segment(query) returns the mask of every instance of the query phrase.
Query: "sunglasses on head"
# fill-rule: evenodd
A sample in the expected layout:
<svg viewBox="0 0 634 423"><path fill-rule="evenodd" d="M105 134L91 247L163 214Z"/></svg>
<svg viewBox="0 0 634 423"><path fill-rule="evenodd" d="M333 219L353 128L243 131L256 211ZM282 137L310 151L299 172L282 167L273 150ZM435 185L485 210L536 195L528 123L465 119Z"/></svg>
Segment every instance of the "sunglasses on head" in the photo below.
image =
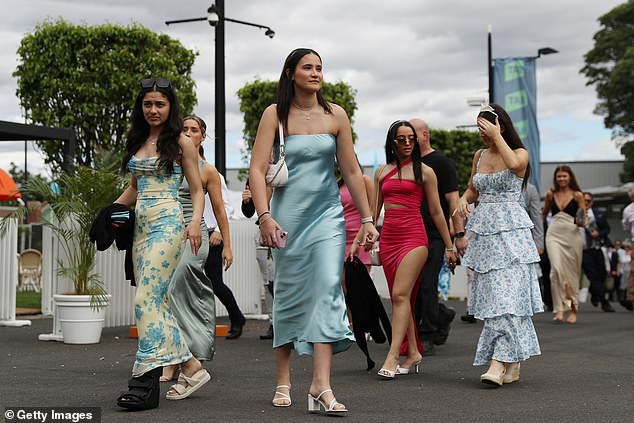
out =
<svg viewBox="0 0 634 423"><path fill-rule="evenodd" d="M161 89L167 89L171 88L171 84L170 80L163 78L147 78L140 81L141 88L145 90L151 90L155 86Z"/></svg>

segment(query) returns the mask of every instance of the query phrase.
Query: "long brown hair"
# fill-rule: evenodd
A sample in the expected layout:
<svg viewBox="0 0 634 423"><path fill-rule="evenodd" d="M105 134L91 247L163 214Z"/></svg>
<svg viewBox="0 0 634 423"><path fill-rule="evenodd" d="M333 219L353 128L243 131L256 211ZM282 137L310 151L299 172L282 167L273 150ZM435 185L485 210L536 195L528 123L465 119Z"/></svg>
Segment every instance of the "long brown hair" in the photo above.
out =
<svg viewBox="0 0 634 423"><path fill-rule="evenodd" d="M314 50L307 48L297 48L290 53L286 59L281 73L276 92L277 112L278 118L282 123L285 130L287 130L288 118L289 113L295 92L294 82L292 79L294 73L300 60L307 54L315 54L321 62L321 56ZM323 97L321 88L316 94L318 103L326 113L332 113L332 107Z"/></svg>
<svg viewBox="0 0 634 423"><path fill-rule="evenodd" d="M569 187L574 191L581 191L575 176L570 166L566 165L559 165L555 170L553 174L553 187L552 191L556 193L559 189L556 176L560 172L565 172L569 174L570 180Z"/></svg>

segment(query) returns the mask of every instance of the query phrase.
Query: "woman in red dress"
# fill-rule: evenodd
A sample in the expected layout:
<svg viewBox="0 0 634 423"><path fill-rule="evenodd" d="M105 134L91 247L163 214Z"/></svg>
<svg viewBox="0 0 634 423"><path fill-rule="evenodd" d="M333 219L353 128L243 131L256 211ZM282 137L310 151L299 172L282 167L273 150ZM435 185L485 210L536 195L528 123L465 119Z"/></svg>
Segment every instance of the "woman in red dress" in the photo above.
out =
<svg viewBox="0 0 634 423"><path fill-rule="evenodd" d="M420 211L420 205L425 194L427 195L431 215L446 245L446 258L450 268L455 267L456 257L449 231L445 222L438 195L436 176L431 168L422 164L419 147L415 131L408 121L397 121L389 127L385 147L387 164L377 169L375 177L376 194L374 216L375 222L383 205L385 212L380 241L380 255L392 302L392 340L389 351L382 367L378 374L382 378L393 379L396 374L408 374L413 367L417 372L423 353L414 320L413 310L422 270L428 254L426 233ZM401 344L406 341L405 361L399 364Z"/></svg>

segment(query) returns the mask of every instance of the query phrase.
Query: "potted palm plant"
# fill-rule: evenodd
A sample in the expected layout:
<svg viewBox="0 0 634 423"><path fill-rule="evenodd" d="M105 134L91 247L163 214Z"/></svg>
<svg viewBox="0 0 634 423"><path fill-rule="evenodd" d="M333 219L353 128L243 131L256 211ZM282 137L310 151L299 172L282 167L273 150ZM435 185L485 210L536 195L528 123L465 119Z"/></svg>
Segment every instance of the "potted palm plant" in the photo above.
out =
<svg viewBox="0 0 634 423"><path fill-rule="evenodd" d="M79 166L74 174L63 174L52 184L36 179L30 181L20 190L23 196L41 198L48 203L48 209L43 213L42 224L51 230L59 242L60 253L56 259L58 276L68 279L74 288L72 292L54 295L58 317L61 323L65 343L85 344L99 342L104 319L105 308L109 303L110 297L107 293L100 275L95 273L96 248L89 238L90 226L99 209L112 202L118 197L125 187L125 180L116 173ZM29 211L27 207L22 207L5 217L0 224L0 230L4 230L8 219L14 218L23 219Z"/></svg>

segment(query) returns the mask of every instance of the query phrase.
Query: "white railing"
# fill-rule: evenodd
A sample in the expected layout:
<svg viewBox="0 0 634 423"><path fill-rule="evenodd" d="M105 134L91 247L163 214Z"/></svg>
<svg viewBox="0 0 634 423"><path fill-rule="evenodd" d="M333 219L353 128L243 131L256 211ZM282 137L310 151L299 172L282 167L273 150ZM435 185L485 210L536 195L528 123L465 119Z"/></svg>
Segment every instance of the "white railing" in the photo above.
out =
<svg viewBox="0 0 634 423"><path fill-rule="evenodd" d="M8 227L5 233L0 236L0 326L26 326L32 323L28 320L16 320L16 291L18 280L17 236L17 222L12 218L8 223Z"/></svg>
<svg viewBox="0 0 634 423"><path fill-rule="evenodd" d="M125 262L125 251L118 251L114 244L107 250L97 253L96 259L95 272L100 275L104 283L105 289L111 296L110 304L106 309L104 327L111 327L131 325L135 324L134 309L134 298L136 290L125 278L124 264Z"/></svg>
<svg viewBox="0 0 634 423"><path fill-rule="evenodd" d="M265 291L256 259L255 239L259 231L253 220L231 220L230 225L231 240L234 258L234 263L224 275L224 281L231 289L242 312L255 317L262 315L262 301ZM124 252L117 251L113 244L109 250L97 253L96 272L101 275L107 291L112 297L106 313L105 327L122 326L134 324L134 309L133 305L135 289L124 278ZM62 252L50 229L44 227L43 234L42 310L44 314L54 314L52 298L53 293L62 293L70 291L72 287L69 281L57 276L57 258ZM466 298L466 279L462 269L458 269L452 278L450 296ZM374 267L373 278L379 294L383 297L389 297L386 280L381 267ZM227 312L223 305L216 299L216 316L226 316ZM54 318L54 339L61 335L61 328Z"/></svg>
<svg viewBox="0 0 634 423"><path fill-rule="evenodd" d="M234 263L224 275L224 282L231 289L242 312L251 315L262 315L262 300L264 293L263 280L256 261L256 248L255 239L259 232L254 220L231 220L230 225L231 244L234 258ZM223 305L216 298L216 316L224 316L228 314Z"/></svg>

